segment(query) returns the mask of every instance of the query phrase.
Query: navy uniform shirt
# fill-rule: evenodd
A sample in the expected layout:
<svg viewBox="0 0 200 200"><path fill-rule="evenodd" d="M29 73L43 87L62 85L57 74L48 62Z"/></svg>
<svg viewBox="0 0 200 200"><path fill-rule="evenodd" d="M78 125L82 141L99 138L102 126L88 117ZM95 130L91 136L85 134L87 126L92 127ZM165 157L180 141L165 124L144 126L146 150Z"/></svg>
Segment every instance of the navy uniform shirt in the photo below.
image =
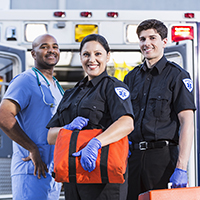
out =
<svg viewBox="0 0 200 200"><path fill-rule="evenodd" d="M132 142L137 143L141 141L146 141L169 140L178 143L178 136L179 126L178 113L184 110L190 109L195 110L194 98L193 93L193 84L190 78L189 73L176 64L168 61L164 55L156 64L152 69L147 68L145 61L141 66L135 67L125 78L124 82L128 85L130 90L133 109L135 115L134 126L134 130L129 136L129 138Z"/></svg>
<svg viewBox="0 0 200 200"><path fill-rule="evenodd" d="M122 116L127 115L134 117L129 91L127 85L113 77L108 76L107 72L105 70L102 74L96 77L89 81L87 77L81 81L72 89L66 91L60 104L58 107L57 112L51 120L47 126L47 128L54 127L60 127L70 123L72 120L78 116L89 118L89 124L95 127L108 128L111 124Z"/></svg>

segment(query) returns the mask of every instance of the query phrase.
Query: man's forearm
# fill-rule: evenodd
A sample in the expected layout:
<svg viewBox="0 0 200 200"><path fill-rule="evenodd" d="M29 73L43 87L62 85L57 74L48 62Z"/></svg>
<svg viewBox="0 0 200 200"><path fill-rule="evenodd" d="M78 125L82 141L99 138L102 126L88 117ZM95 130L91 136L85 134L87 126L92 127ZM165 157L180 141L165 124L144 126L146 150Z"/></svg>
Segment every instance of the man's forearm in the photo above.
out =
<svg viewBox="0 0 200 200"><path fill-rule="evenodd" d="M194 134L194 128L193 111L187 110L189 111L184 111L180 117L179 115L180 123L180 129L179 146L179 154L176 167L185 170L187 170L187 166L190 155L192 145Z"/></svg>
<svg viewBox="0 0 200 200"><path fill-rule="evenodd" d="M13 126L9 125L12 124L13 124L11 119L9 120L7 120L6 119L7 123L4 122L4 124L0 123L0 127L9 138L17 143L26 149L31 152L32 151L36 148L37 148L37 146L27 135L21 128L16 120ZM10 124L8 124L8 122L9 121Z"/></svg>

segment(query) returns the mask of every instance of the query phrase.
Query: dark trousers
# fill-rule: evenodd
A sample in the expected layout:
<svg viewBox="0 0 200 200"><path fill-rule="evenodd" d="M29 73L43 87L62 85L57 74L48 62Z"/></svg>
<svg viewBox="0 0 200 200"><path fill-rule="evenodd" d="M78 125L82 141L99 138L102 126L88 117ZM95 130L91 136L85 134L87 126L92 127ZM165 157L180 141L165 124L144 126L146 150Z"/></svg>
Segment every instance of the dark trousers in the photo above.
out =
<svg viewBox="0 0 200 200"><path fill-rule="evenodd" d="M175 168L178 155L178 151L177 146L166 146L162 148L151 149L143 151L137 150L133 150L131 156L129 157L128 168L128 193L127 200L138 200L138 195L149 190L156 189L162 189L167 188L167 185L170 177L174 171Z"/></svg>
<svg viewBox="0 0 200 200"><path fill-rule="evenodd" d="M126 200L127 194L128 185L126 180L124 184L82 184L68 183L64 183L65 196L65 200Z"/></svg>

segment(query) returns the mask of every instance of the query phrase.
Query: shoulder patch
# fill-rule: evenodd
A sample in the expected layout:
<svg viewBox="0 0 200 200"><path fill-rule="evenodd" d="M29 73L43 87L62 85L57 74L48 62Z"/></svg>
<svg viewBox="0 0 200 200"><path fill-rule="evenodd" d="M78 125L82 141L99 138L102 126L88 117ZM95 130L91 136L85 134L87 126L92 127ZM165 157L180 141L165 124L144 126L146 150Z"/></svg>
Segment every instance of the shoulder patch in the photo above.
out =
<svg viewBox="0 0 200 200"><path fill-rule="evenodd" d="M116 94L122 99L124 100L128 98L130 94L130 92L126 89L122 87L116 87L115 90Z"/></svg>
<svg viewBox="0 0 200 200"><path fill-rule="evenodd" d="M192 92L193 88L193 83L191 79L187 78L186 78L182 80L189 92Z"/></svg>

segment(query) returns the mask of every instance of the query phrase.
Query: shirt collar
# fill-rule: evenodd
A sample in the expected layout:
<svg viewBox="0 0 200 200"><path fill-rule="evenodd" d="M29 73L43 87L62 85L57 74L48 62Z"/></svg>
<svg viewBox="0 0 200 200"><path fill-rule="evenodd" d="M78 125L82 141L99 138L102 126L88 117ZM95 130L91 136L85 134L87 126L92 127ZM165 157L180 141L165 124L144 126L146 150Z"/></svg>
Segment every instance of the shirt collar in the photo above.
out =
<svg viewBox="0 0 200 200"><path fill-rule="evenodd" d="M165 68L167 61L166 57L163 55L163 57L153 66L152 71L155 70L157 70L158 74L161 74L162 70ZM147 71L147 68L146 61L142 64L141 69L141 70L146 71Z"/></svg>
<svg viewBox="0 0 200 200"><path fill-rule="evenodd" d="M94 78L90 81L88 83L88 76L87 76L82 80L78 83L77 83L76 87L77 85L80 86L85 85L86 83L86 85L91 83L93 86L97 85L104 77L108 76L106 69L103 73L98 76Z"/></svg>

